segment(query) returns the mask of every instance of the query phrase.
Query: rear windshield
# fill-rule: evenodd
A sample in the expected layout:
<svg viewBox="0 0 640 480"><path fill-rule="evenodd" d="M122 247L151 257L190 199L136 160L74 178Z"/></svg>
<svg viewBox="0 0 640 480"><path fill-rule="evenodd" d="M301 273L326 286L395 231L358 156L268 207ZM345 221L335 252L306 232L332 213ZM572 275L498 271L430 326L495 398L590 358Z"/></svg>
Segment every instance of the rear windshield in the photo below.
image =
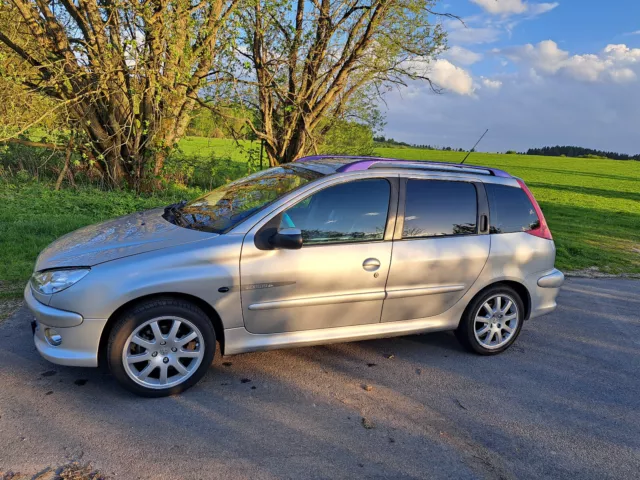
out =
<svg viewBox="0 0 640 480"><path fill-rule="evenodd" d="M256 173L218 188L180 208L175 218L180 225L187 228L216 233L224 233L232 228L248 217L284 195L308 183L325 176L321 173L293 165L288 165L272 168Z"/></svg>
<svg viewBox="0 0 640 480"><path fill-rule="evenodd" d="M502 185L485 183L485 188L488 196L490 211L490 234L505 233L522 232L535 229L540 226L540 222L535 210L525 192L519 188Z"/></svg>

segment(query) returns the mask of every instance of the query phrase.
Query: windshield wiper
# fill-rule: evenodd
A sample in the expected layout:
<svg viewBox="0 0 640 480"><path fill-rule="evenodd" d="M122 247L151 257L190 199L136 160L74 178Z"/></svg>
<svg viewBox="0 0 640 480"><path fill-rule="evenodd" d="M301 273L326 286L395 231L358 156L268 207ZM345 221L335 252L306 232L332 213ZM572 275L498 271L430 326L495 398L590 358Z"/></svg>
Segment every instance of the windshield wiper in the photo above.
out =
<svg viewBox="0 0 640 480"><path fill-rule="evenodd" d="M181 200L180 202L169 205L164 208L163 218L174 224L184 226L188 226L190 223L185 217L182 210L187 203L187 200Z"/></svg>

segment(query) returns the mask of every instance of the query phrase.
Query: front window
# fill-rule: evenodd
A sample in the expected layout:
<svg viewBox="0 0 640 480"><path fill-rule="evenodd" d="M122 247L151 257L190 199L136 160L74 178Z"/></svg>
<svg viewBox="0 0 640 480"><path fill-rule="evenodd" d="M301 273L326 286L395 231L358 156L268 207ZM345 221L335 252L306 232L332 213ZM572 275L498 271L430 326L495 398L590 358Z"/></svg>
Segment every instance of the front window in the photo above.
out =
<svg viewBox="0 0 640 480"><path fill-rule="evenodd" d="M280 228L297 228L301 230L304 245L378 241L383 239L387 216L391 189L388 181L384 179L366 179L332 186L311 195L283 213Z"/></svg>
<svg viewBox="0 0 640 480"><path fill-rule="evenodd" d="M187 228L216 233L225 233L256 212L288 193L323 176L323 174L294 165L286 165L261 171L220 187L172 212L172 217L176 223Z"/></svg>

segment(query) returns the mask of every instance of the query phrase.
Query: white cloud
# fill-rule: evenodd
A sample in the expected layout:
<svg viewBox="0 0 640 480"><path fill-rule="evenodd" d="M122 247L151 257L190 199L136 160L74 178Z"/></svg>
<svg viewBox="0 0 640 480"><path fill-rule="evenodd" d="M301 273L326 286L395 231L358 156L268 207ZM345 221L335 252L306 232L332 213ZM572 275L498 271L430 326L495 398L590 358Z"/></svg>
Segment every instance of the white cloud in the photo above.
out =
<svg viewBox="0 0 640 480"><path fill-rule="evenodd" d="M526 71L501 79L503 85L498 89L480 88L473 97L449 94L435 95L425 87L420 88L408 102L392 94L387 100L388 108L385 135L410 143L469 148L485 129L489 127L489 132L479 147L481 151L503 151L508 150L525 151L529 148L550 145L577 145L598 149L636 154L640 152L640 140L637 134L637 127L640 123L640 95L636 95L637 87L632 83L612 84L579 82L563 76L546 76L537 80L529 78Z"/></svg>
<svg viewBox="0 0 640 480"><path fill-rule="evenodd" d="M512 47L501 50L494 49L493 52L515 62L525 64L533 68L536 73L546 75L564 75L576 80L588 82L607 81L624 82L633 81L637 78L635 72L627 67L631 65L640 64L640 49L632 49L623 44L615 45L609 45L597 54L570 55L568 51L561 50L553 40L545 40L535 45L529 44L517 47Z"/></svg>
<svg viewBox="0 0 640 480"><path fill-rule="evenodd" d="M617 83L621 83L632 82L636 80L637 76L635 72L629 68L622 68L618 69L612 70L608 72L611 80Z"/></svg>
<svg viewBox="0 0 640 480"><path fill-rule="evenodd" d="M450 20L445 23L445 28L447 32L447 38L452 44L463 45L467 45L493 43L498 40L503 30L491 25L485 24L479 27L470 26L478 23L478 17L464 18L464 24L457 20Z"/></svg>
<svg viewBox="0 0 640 480"><path fill-rule="evenodd" d="M618 61L629 63L634 63L640 61L640 48L630 48L623 44L618 44L616 45L607 45L603 51L607 55Z"/></svg>
<svg viewBox="0 0 640 480"><path fill-rule="evenodd" d="M462 47L458 46L452 46L447 50L443 56L455 64L464 65L471 65L479 61L483 58L482 54L477 53Z"/></svg>
<svg viewBox="0 0 640 480"><path fill-rule="evenodd" d="M527 9L526 4L520 0L470 0L474 3L478 5L490 14L517 14L524 13Z"/></svg>
<svg viewBox="0 0 640 480"><path fill-rule="evenodd" d="M547 12L555 8L560 4L556 3L541 3L531 4L522 0L470 0L474 3L478 5L487 12L494 15L500 15L505 16L517 14L522 14L539 15Z"/></svg>
<svg viewBox="0 0 640 480"><path fill-rule="evenodd" d="M454 43L463 44L476 44L493 43L500 37L501 31L492 27L484 27L478 28L470 27L464 28L465 27L453 30L448 32L448 39Z"/></svg>
<svg viewBox="0 0 640 480"><path fill-rule="evenodd" d="M479 148L485 151L525 150L530 147L563 144L636 154L640 152L640 138L637 134L637 127L640 123L640 97L637 93L640 80L640 50L623 45L608 45L599 52L574 55L559 48L555 42L547 41L540 44L515 47L497 52L516 64L516 70L506 74L473 77L470 73L445 60L431 64L431 78L454 93L435 95L424 82L412 82L401 93L391 92L388 101L386 136L413 143L468 148L486 128L491 129Z"/></svg>
<svg viewBox="0 0 640 480"><path fill-rule="evenodd" d="M454 65L446 59L437 59L431 66L429 74L430 78L436 86L440 87L460 95L473 95L473 80L470 74L465 70Z"/></svg>
<svg viewBox="0 0 640 480"><path fill-rule="evenodd" d="M482 85L485 87L493 90L497 90L501 88L503 84L503 82L499 80L496 80L482 77L481 80Z"/></svg>
<svg viewBox="0 0 640 480"><path fill-rule="evenodd" d="M528 4L528 13L535 16L543 14L548 12L556 8L560 3L555 2L553 3L546 3L532 4Z"/></svg>
<svg viewBox="0 0 640 480"><path fill-rule="evenodd" d="M629 36L640 35L640 30L635 30L637 31L630 32L623 34Z"/></svg>

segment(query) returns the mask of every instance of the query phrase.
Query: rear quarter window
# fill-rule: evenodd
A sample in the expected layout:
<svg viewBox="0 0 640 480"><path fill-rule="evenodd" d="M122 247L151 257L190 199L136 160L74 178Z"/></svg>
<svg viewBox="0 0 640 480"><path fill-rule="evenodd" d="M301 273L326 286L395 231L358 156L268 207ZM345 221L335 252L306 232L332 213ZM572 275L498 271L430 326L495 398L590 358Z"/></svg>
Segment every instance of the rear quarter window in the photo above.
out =
<svg viewBox="0 0 640 480"><path fill-rule="evenodd" d="M501 185L484 183L488 198L490 211L490 234L523 232L535 229L540 226L540 222L534 207L531 203L525 192L520 188Z"/></svg>

